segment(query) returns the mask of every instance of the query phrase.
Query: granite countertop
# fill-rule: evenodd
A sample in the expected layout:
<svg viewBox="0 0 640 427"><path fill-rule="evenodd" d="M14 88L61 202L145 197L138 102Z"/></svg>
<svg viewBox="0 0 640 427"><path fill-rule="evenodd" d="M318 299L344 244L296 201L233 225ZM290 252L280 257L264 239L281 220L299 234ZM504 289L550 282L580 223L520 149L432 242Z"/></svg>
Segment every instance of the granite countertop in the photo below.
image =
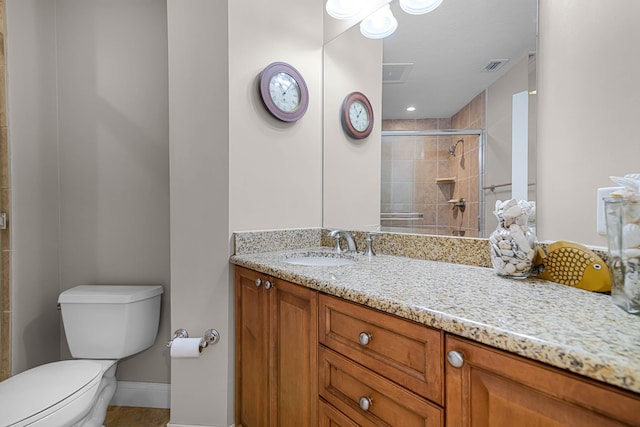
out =
<svg viewBox="0 0 640 427"><path fill-rule="evenodd" d="M586 291L539 279L516 280L498 277L488 268L386 255L372 257L350 255L356 262L350 265L334 267L317 267L294 265L284 262L285 257L307 253L331 252L327 247L298 250L232 255L230 263L242 266L433 327L438 329L629 390L640 394L640 317L628 314L612 304L610 296Z"/></svg>

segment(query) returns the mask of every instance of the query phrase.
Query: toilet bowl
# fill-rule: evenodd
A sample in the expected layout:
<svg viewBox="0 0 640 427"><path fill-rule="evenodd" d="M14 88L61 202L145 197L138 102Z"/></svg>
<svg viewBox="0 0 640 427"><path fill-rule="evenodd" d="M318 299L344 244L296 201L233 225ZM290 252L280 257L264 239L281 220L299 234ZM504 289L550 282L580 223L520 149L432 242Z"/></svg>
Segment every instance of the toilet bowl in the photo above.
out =
<svg viewBox="0 0 640 427"><path fill-rule="evenodd" d="M115 374L118 360L144 350L152 345L155 340L159 322L161 286L81 285L63 292L59 298L65 332L72 356L80 359L53 362L36 367L16 375L0 383L0 426L77 427L97 427L103 425L107 408L116 390L116 379Z"/></svg>

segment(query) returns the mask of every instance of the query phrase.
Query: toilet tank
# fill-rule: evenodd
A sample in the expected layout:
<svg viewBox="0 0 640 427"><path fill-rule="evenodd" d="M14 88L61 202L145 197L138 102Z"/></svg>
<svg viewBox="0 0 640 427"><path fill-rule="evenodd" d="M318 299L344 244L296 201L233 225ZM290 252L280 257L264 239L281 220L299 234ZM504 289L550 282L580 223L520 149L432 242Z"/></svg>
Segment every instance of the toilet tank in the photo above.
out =
<svg viewBox="0 0 640 427"><path fill-rule="evenodd" d="M121 359L149 348L154 342L158 331L162 286L156 285L80 285L62 292L58 299L61 309L64 328L71 355L75 358L92 359Z"/></svg>

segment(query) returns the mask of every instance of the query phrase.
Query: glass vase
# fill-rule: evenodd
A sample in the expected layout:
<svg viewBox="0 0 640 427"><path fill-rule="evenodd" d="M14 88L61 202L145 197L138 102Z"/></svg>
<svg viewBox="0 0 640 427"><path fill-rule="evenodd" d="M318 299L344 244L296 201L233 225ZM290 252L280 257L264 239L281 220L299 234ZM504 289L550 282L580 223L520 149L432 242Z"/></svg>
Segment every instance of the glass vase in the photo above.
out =
<svg viewBox="0 0 640 427"><path fill-rule="evenodd" d="M498 226L489 237L491 248L491 260L495 273L500 276L515 278L525 278L532 275L534 258L536 253L537 241L534 225L528 220L535 211L535 206L532 202L511 200L503 203L497 202L495 214L498 221Z"/></svg>
<svg viewBox="0 0 640 427"><path fill-rule="evenodd" d="M611 295L613 303L629 313L640 314L640 199L633 199L618 197L605 198L606 225L609 259L609 264L611 275Z"/></svg>

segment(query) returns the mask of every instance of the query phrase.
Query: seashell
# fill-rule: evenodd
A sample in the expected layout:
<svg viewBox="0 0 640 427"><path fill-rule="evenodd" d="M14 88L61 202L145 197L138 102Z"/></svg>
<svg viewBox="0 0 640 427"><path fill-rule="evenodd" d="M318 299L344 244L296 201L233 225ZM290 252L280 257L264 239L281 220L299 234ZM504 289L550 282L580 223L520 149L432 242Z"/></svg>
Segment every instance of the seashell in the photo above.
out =
<svg viewBox="0 0 640 427"><path fill-rule="evenodd" d="M501 249L501 252L503 256L509 257L513 257L515 252L509 249Z"/></svg>
<svg viewBox="0 0 640 427"><path fill-rule="evenodd" d="M631 248L633 249L623 249L622 254L623 252L624 257L629 258L636 258L640 257L640 249L636 248Z"/></svg>
<svg viewBox="0 0 640 427"><path fill-rule="evenodd" d="M520 206L516 205L509 208L504 211L504 216L505 220L509 219L513 219L518 217L522 215L522 209Z"/></svg>
<svg viewBox="0 0 640 427"><path fill-rule="evenodd" d="M512 246L510 242L503 240L499 242L498 243L498 247L501 249L511 249Z"/></svg>
<svg viewBox="0 0 640 427"><path fill-rule="evenodd" d="M513 274L516 270L516 269L515 265L511 264L507 264L505 267L505 270L507 274Z"/></svg>
<svg viewBox="0 0 640 427"><path fill-rule="evenodd" d="M640 226L636 224L626 224L622 230L622 237L623 247L626 249L640 247Z"/></svg>
<svg viewBox="0 0 640 427"><path fill-rule="evenodd" d="M518 250L514 253L517 258L523 260L528 258L527 255L527 254L520 250Z"/></svg>
<svg viewBox="0 0 640 427"><path fill-rule="evenodd" d="M638 174L628 174L622 177L609 176L611 180L618 185L626 188L636 193L640 193L640 179L638 178Z"/></svg>
<svg viewBox="0 0 640 427"><path fill-rule="evenodd" d="M519 271L526 271L531 267L531 263L521 262L517 264L516 265L516 269Z"/></svg>
<svg viewBox="0 0 640 427"><path fill-rule="evenodd" d="M528 253L534 250L529 245L529 241L524 235L523 231L516 225L513 225L510 227L511 235L519 249L527 253Z"/></svg>

